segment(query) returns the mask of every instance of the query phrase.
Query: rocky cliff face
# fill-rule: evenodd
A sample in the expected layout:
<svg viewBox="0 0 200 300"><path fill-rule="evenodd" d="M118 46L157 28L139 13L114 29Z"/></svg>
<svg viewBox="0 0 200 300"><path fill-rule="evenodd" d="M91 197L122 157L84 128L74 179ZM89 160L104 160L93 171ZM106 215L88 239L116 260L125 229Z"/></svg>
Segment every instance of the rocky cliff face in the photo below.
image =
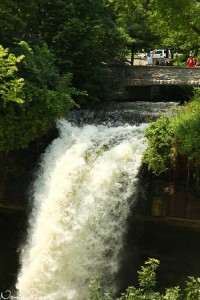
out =
<svg viewBox="0 0 200 300"><path fill-rule="evenodd" d="M156 176L146 171L143 179L146 183L145 191L146 195L142 200L145 204L142 205L142 214L154 217L178 219L189 220L200 220L200 177L199 168L191 163L188 166L188 161L186 158L180 157L177 162L176 167L173 171L173 173L164 174L160 176ZM200 227L200 223L198 226Z"/></svg>
<svg viewBox="0 0 200 300"><path fill-rule="evenodd" d="M139 209L142 214L154 217L189 219L196 220L200 219L200 198L199 194L200 186L200 171L196 166L192 165L188 166L188 161L184 158L179 158L176 167L173 173L167 174L157 177L147 171L146 166L143 166L141 174L141 189L139 199ZM0 153L1 172L0 173L0 206L16 208L22 207L26 208L28 200L28 188L33 179L41 155L49 144L57 135L57 131L54 127L48 134L39 138L33 143L31 143L28 149L16 151L8 154L4 153Z"/></svg>
<svg viewBox="0 0 200 300"><path fill-rule="evenodd" d="M13 152L6 153L0 152L0 163L1 167L0 172L0 206L8 206L17 207L26 206L27 200L27 193L29 184L33 180L34 176L34 172L37 167L41 155L52 140L57 136L57 132L56 128L52 128L46 135L40 137L35 141L31 143L27 149L13 151Z"/></svg>

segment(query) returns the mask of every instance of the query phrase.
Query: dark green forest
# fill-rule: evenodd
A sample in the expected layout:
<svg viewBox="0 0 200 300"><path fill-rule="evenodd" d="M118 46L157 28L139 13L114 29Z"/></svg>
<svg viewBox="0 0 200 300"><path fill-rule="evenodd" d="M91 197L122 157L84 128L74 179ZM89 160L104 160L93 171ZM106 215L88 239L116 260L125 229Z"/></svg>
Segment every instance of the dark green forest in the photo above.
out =
<svg viewBox="0 0 200 300"><path fill-rule="evenodd" d="M200 37L200 23L199 19L200 1L175 1L145 0L95 0L89 1L81 0L42 0L20 1L9 0L0 4L0 26L1 30L0 39L0 110L1 116L0 123L0 150L6 152L27 147L30 142L47 130L54 120L65 115L75 105L81 107L109 100L112 94L112 72L108 65L112 62L124 63L129 55L135 51L143 48L147 50L159 47L164 47L187 53L191 49L198 54Z"/></svg>

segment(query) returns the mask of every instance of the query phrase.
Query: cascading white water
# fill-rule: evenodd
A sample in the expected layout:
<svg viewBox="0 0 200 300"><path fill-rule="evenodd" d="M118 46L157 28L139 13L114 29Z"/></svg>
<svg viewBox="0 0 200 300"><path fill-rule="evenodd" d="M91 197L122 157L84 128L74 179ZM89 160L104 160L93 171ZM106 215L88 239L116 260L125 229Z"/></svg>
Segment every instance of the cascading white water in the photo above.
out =
<svg viewBox="0 0 200 300"><path fill-rule="evenodd" d="M18 278L17 286L19 299L50 300L89 300L88 287L89 281L97 277L103 280L103 285L107 288L115 289L114 278L118 271L120 258L120 251L123 246L123 237L126 231L126 222L137 191L137 177L141 162L142 154L146 147L144 136L144 131L147 125L144 123L137 126L126 125L115 127L88 125L80 127L74 126L66 120L59 120L58 125L60 136L48 148L43 156L37 180L34 185L34 206L32 215L30 220L29 239L22 251L22 266Z"/></svg>

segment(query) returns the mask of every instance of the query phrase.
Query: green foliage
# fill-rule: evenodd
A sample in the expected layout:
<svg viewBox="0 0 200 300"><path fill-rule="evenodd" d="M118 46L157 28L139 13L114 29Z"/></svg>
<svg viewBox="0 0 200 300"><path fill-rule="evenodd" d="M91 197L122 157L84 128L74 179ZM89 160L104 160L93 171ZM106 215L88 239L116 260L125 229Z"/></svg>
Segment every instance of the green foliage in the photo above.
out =
<svg viewBox="0 0 200 300"><path fill-rule="evenodd" d="M150 0L150 16L151 26L152 30L160 36L161 40L163 46L172 48L177 49L190 50L197 48L199 48L200 34L200 23L199 18L200 10L199 1L197 0L192 1L182 0L170 0L166 1L158 0Z"/></svg>
<svg viewBox="0 0 200 300"><path fill-rule="evenodd" d="M22 38L26 40L33 50L36 57L31 56L31 51L24 50L26 57L26 65L24 65L28 79L38 85L44 84L50 89L57 80L57 72L61 74L69 73L73 74L73 86L82 90L88 88L88 97L84 99L90 101L102 99L107 96L108 90L102 85L106 82L104 69L105 63L112 61L120 61L125 59L127 52L126 45L129 40L129 36L123 26L116 23L116 16L113 8L105 0L81 0L67 1L63 0L21 1L17 1L8 0L8 9L5 4L0 4L0 23L3 34L0 38L0 42L12 44L12 49L17 52L17 44ZM13 25L18 24L18 30L13 33ZM103 90L103 95L99 99L100 91ZM94 90L91 86L95 83ZM5 21L5 15L9 16Z"/></svg>
<svg viewBox="0 0 200 300"><path fill-rule="evenodd" d="M165 1L159 0L92 0L62 0L20 1L9 0L0 4L0 22L1 30L0 43L10 48L13 53L19 51L17 46L22 37L31 47L35 57L31 56L31 51L24 51L26 58L26 78L40 87L54 89L60 74L73 73L72 85L78 89L88 91L88 97L80 100L89 102L107 100L110 91L107 89L104 64L115 61L121 62L126 59L128 50L133 52L134 48L144 48L148 50L158 47L166 47L184 51L194 50L198 53L199 47L200 26L199 19L200 8L198 1L174 0ZM176 61L180 64L185 64L185 62Z"/></svg>
<svg viewBox="0 0 200 300"><path fill-rule="evenodd" d="M39 46L34 46L33 49L24 41L22 41L19 43L25 56L23 63L23 67L21 67L20 71L27 81L28 81L35 85L35 86L43 89L54 90L59 91L57 92L73 95L82 95L87 96L87 93L82 91L82 92L79 91L72 86L73 74L68 72L69 73L64 73L60 76L59 70L56 65L56 61L55 56L45 43L44 43Z"/></svg>
<svg viewBox="0 0 200 300"><path fill-rule="evenodd" d="M189 2L185 0L171 0L167 1L157 0L137 0L133 1L125 0L68 0L16 1L10 0L0 3L0 18L1 32L0 41L2 45L9 46L13 53L23 53L26 57L22 60L21 54L17 57L13 54L8 54L6 49L1 48L0 53L1 72L0 77L0 97L1 105L0 110L6 127L5 114L10 113L13 119L19 119L24 112L28 115L29 110L36 110L35 114L41 117L39 113L39 105L46 104L41 109L47 117L43 127L40 123L41 128L46 127L48 116L51 123L53 117L59 117L68 110L64 104L61 110L61 98L65 104L69 102L71 107L71 94L75 97L77 102L81 103L108 100L111 93L109 86L112 77L107 63L115 61L124 61L127 54L127 45L144 46L148 48L163 45L175 48L194 50L198 53L200 32L199 13L199 1ZM167 125L168 120L163 120L151 126L147 135L149 146L145 159L151 169L157 174L165 171L173 165L174 159L179 150L184 155L197 159L199 152L199 139L197 135L198 119L194 112L193 121L189 121L190 127L187 134L182 132L187 129L186 120L181 121L181 117L174 120L174 125ZM36 97L40 96L40 91L44 91L42 104ZM20 108L16 106L14 102L23 103L28 102ZM79 93L79 89L88 91L89 96L85 97L87 93ZM19 43L21 37L29 43L21 42L19 51ZM30 85L31 95L27 95L27 90ZM5 104L9 106L6 110L2 109ZM150 140L155 141L155 147L151 144ZM195 134L193 140L188 135ZM34 118L32 116L30 122L31 125ZM55 104L50 104L50 98ZM22 77L27 81L25 85ZM8 68L3 68L7 64Z"/></svg>
<svg viewBox="0 0 200 300"><path fill-rule="evenodd" d="M133 300L139 300L146 299L150 300L161 299L161 297L159 293L154 291L154 289L156 285L156 272L155 272L159 265L159 261L155 259L149 257L148 261L145 262L145 266L142 266L140 271L138 271L138 276L139 288L137 288L133 286L128 287L125 293L124 292L118 300L126 300L124 299Z"/></svg>
<svg viewBox="0 0 200 300"><path fill-rule="evenodd" d="M157 37L151 29L149 21L149 8L148 1L144 0L136 0L132 1L126 0L110 0L109 3L114 7L116 15L116 21L125 31L129 36L129 42L128 40L129 45L133 45L138 48L142 47L149 48L154 47L155 42L157 39Z"/></svg>
<svg viewBox="0 0 200 300"><path fill-rule="evenodd" d="M89 95L89 101L86 97L82 97L80 101L81 105L93 105L98 102L102 101L103 102L107 101L115 95L115 90L113 90L113 74L111 69L106 65L100 65L102 66L97 66L91 73L88 77L88 81L82 84L82 89L87 91Z"/></svg>
<svg viewBox="0 0 200 300"><path fill-rule="evenodd" d="M172 121L172 125L174 129L174 135L179 144L178 150L181 155L186 156L190 159L200 160L200 98L196 98L192 101L191 101L186 105L182 107L180 107L176 114L173 118Z"/></svg>
<svg viewBox="0 0 200 300"><path fill-rule="evenodd" d="M160 299L167 300L182 300L180 299L185 300L182 298L181 291L181 290L179 286L175 287L173 287L166 289L165 295L163 295L163 298ZM192 285L191 288L193 288Z"/></svg>
<svg viewBox="0 0 200 300"><path fill-rule="evenodd" d="M45 44L32 50L26 42L21 42L25 56L19 67L20 73L23 74L26 80L21 91L24 101L22 105L18 105L14 102L9 101L6 106L2 103L0 103L0 111L1 115L0 122L0 151L4 151L6 152L27 147L37 136L43 134L56 119L67 115L68 111L76 104L72 98L73 94L77 96L87 93L80 92L71 85L72 78L72 74L68 73L61 75L60 76L54 64L54 58L52 54Z"/></svg>
<svg viewBox="0 0 200 300"><path fill-rule="evenodd" d="M138 271L139 276L138 277L139 284L141 288L145 291L149 291L149 292L153 290L156 284L156 275L155 271L158 267L159 265L159 261L155 259L150 259L144 263L146 265L141 267L141 271Z"/></svg>
<svg viewBox="0 0 200 300"><path fill-rule="evenodd" d="M24 83L24 79L22 78L17 78L15 73L18 71L17 64L25 57L22 55L18 57L11 53L9 55L9 50L3 48L0 44L0 103L4 105L6 105L6 103L11 102L23 103L22 92L22 88Z"/></svg>
<svg viewBox="0 0 200 300"><path fill-rule="evenodd" d="M185 287L186 294L185 299L188 300L193 300L200 299L200 278L195 278L191 276L189 278L188 276L188 281L186 283L186 289Z"/></svg>
<svg viewBox="0 0 200 300"><path fill-rule="evenodd" d="M156 271L159 265L159 261L153 258L149 258L145 263L145 266L142 266L140 271L138 271L139 277L139 287L137 288L133 286L129 286L126 291L126 292L121 294L121 296L116 300L195 300L199 299L200 295L200 278L188 277L185 289L181 290L179 286L175 287L167 288L164 294L155 291L156 281ZM90 286L90 300L109 300L113 299L110 294L102 292L102 288L98 285L96 281L93 281Z"/></svg>
<svg viewBox="0 0 200 300"><path fill-rule="evenodd" d="M170 169L174 166L177 156L183 156L193 161L196 165L200 164L200 93L198 87L195 92L194 98L186 104L182 106L177 107L174 111L173 115L161 117L156 121L150 124L146 131L145 135L147 139L148 147L144 155L144 163L148 164L148 168L153 171L156 175L158 175Z"/></svg>
<svg viewBox="0 0 200 300"><path fill-rule="evenodd" d="M20 70L25 77L27 81L29 81L35 84L39 87L42 88L55 89L59 78L59 73L57 68L55 65L55 57L53 53L49 50L48 45L44 43L40 46L34 46L33 49L24 41L22 41L18 44L21 46L21 50L25 57L23 63L23 68Z"/></svg>
<svg viewBox="0 0 200 300"><path fill-rule="evenodd" d="M41 89L27 82L24 87L24 93L26 101L23 105L19 107L15 104L10 103L4 108L0 107L0 109L2 116L0 119L0 151L9 151L22 148L26 148L29 144L31 140L32 141L39 135L43 133L51 126L55 119L59 118L67 114L68 111L74 106L74 102L69 94L57 92L57 91Z"/></svg>
<svg viewBox="0 0 200 300"><path fill-rule="evenodd" d="M24 14L22 19L21 11L19 9L19 2L23 2L21 1L8 0L6 1L0 1L0 25L1 31L0 40L0 44L10 48L13 44L13 41L16 41L17 38L22 36L23 35L23 31L25 31L24 20L25 15ZM32 14L33 10L29 10L31 11L31 16Z"/></svg>
<svg viewBox="0 0 200 300"><path fill-rule="evenodd" d="M101 286L99 285L98 284L97 280L93 280L92 282L91 280L89 287L90 295L90 299L93 300L112 300L112 298L110 294L108 293L103 292Z"/></svg>
<svg viewBox="0 0 200 300"><path fill-rule="evenodd" d="M185 54L179 54L177 59L176 57L173 62L173 65L176 66L181 66L185 67L187 65L188 53L183 53Z"/></svg>
<svg viewBox="0 0 200 300"><path fill-rule="evenodd" d="M145 137L147 138L148 147L145 153L144 152L144 157L143 162L148 164L148 169L153 171L157 175L161 174L162 172L166 172L173 164L174 157L176 150L173 146L174 136L173 128L171 124L170 118L166 116L162 116L156 121L151 123L147 129L145 133Z"/></svg>

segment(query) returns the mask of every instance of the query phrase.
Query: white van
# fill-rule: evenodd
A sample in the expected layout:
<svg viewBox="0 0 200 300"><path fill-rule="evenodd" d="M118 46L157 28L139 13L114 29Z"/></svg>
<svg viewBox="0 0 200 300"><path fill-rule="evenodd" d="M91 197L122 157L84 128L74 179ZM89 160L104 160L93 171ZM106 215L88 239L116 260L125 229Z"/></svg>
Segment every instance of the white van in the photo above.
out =
<svg viewBox="0 0 200 300"><path fill-rule="evenodd" d="M162 53L162 55L165 59L165 64L167 65L171 65L172 63L172 55L173 57L171 50L161 49L156 49L151 51L150 52L151 56L152 55L153 60L153 64L157 64L158 60L158 59L161 55Z"/></svg>
<svg viewBox="0 0 200 300"><path fill-rule="evenodd" d="M168 50L160 49L162 50L158 49L159 50L156 49L149 52L153 55L153 58L159 58L161 53L165 58L172 58L171 52L172 51Z"/></svg>

